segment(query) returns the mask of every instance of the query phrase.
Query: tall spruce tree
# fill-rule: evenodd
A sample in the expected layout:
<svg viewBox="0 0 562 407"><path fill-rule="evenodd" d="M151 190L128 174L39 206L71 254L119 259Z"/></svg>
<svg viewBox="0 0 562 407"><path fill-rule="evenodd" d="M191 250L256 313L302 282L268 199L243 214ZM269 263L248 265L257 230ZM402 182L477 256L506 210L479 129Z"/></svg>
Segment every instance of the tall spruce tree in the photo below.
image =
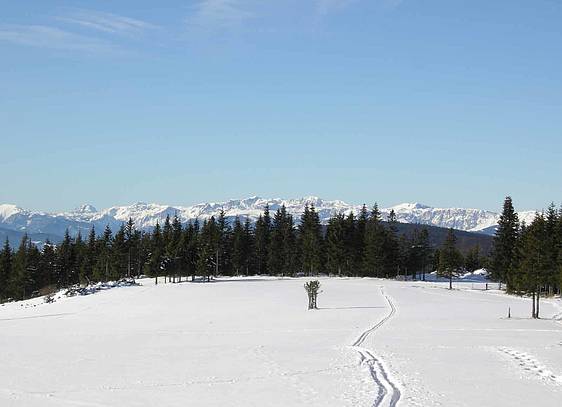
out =
<svg viewBox="0 0 562 407"><path fill-rule="evenodd" d="M381 223L381 215L377 204L375 203L367 221L365 229L365 239L364 237L365 246L363 258L363 272L365 276L374 277L382 277L384 273L385 259L385 243L386 235L385 230Z"/></svg>
<svg viewBox="0 0 562 407"><path fill-rule="evenodd" d="M326 265L328 270L331 274L342 275L347 271L346 266L347 255L346 238L346 220L343 214L337 214L337 215L329 219L326 234Z"/></svg>
<svg viewBox="0 0 562 407"><path fill-rule="evenodd" d="M255 265L257 274L268 274L268 249L270 244L271 232L271 220L269 207L266 203L263 214L259 216L256 222L254 235L255 239Z"/></svg>
<svg viewBox="0 0 562 407"><path fill-rule="evenodd" d="M231 257L233 270L235 275L240 275L244 268L246 260L246 254L244 230L240 218L236 216L232 232L232 244Z"/></svg>
<svg viewBox="0 0 562 407"><path fill-rule="evenodd" d="M292 216L288 214L283 204L276 212L274 216L270 242L268 253L268 268L271 274L292 275L296 264L296 240L293 220Z"/></svg>
<svg viewBox="0 0 562 407"><path fill-rule="evenodd" d="M384 277L395 277L398 275L399 267L400 249L398 235L398 221L394 210L392 209L389 214L387 221L388 226L384 234ZM415 279L415 270L413 275Z"/></svg>
<svg viewBox="0 0 562 407"><path fill-rule="evenodd" d="M53 284L56 283L56 258L55 245L53 244L47 239L44 244L42 249L42 253L40 261L40 268L39 275L37 279L39 289L40 288L45 288L46 292L48 293L54 290Z"/></svg>
<svg viewBox="0 0 562 407"><path fill-rule="evenodd" d="M304 211L301 217L301 221L299 227L299 237L301 260L301 271L310 276L315 275L319 272L321 262L322 240L321 227L319 217L313 205L310 206L306 205Z"/></svg>
<svg viewBox="0 0 562 407"><path fill-rule="evenodd" d="M8 284L11 279L12 270L13 256L12 250L10 246L8 238L6 238L4 244L0 253L0 304L9 297L9 293Z"/></svg>
<svg viewBox="0 0 562 407"><path fill-rule="evenodd" d="M452 289L452 280L459 272L463 262L461 253L458 250L456 246L457 240L454 230L450 228L439 254L439 263L438 270L439 274L448 278L449 280L449 289Z"/></svg>
<svg viewBox="0 0 562 407"><path fill-rule="evenodd" d="M504 201L502 213L498 222L498 225L493 242L493 248L491 262L491 276L496 280L506 282L508 290L512 290L511 277L512 273L518 265L514 262L517 257L515 253L516 249L519 230L519 221L518 216L514 209L511 197L507 196Z"/></svg>

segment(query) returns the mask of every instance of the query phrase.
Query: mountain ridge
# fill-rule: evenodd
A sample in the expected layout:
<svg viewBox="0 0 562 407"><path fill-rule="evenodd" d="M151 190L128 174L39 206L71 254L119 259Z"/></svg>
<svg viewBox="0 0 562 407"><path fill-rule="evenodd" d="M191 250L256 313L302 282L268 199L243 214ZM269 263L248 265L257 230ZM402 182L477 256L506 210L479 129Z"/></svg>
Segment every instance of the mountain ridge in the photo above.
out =
<svg viewBox="0 0 562 407"><path fill-rule="evenodd" d="M203 220L218 215L222 208L227 218L233 219L237 216L255 221L268 204L272 214L283 205L297 222L306 205L314 205L322 223L327 223L328 219L338 213L348 214L352 212L357 215L361 209L362 205L349 204L340 200L324 200L318 197L310 196L294 199L252 197L242 199L233 199L223 202L205 202L190 206L177 206L139 202L130 205L114 206L100 210L89 204L84 204L71 211L54 213L26 210L12 204L0 204L0 228L23 232L62 235L67 228L73 234L86 231L93 225L98 231L108 225L114 230L131 217L137 227L143 230L150 230L157 222L162 223L167 216L178 216L183 223L196 219ZM439 208L415 202L400 204L380 209L383 219L387 218L391 210L395 211L398 221L402 223L424 224L492 235L500 215L491 211L469 208ZM536 211L519 212L521 221L530 222Z"/></svg>

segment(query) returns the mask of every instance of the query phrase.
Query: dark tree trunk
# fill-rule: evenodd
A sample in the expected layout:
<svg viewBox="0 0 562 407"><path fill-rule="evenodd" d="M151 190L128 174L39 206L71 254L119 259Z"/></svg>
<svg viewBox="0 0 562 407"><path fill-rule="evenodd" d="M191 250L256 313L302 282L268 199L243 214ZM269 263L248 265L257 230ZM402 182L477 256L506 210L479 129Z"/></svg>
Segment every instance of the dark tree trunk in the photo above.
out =
<svg viewBox="0 0 562 407"><path fill-rule="evenodd" d="M536 306L536 318L540 318L539 312L540 306L539 308L540 292L540 287L537 288Z"/></svg>

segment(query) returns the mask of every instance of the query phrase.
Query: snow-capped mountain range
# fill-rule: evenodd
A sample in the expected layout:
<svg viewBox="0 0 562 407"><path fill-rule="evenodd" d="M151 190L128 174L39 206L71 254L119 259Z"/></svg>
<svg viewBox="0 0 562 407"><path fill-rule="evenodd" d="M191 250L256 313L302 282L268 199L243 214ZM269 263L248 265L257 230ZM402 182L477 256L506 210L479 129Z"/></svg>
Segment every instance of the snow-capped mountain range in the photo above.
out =
<svg viewBox="0 0 562 407"><path fill-rule="evenodd" d="M215 203L203 203L191 206L172 206L156 204L141 203L125 206L117 206L102 210L98 210L91 205L83 205L70 212L54 213L36 212L23 209L11 204L0 204L0 228L20 232L48 234L62 236L67 228L72 235L80 231L85 234L93 224L99 233L107 224L114 230L131 218L139 229L150 230L158 222L162 223L168 215L172 217L176 214L184 223L196 219L202 220L217 216L222 208L230 220L237 216L255 221L268 204L272 214L284 204L288 213L292 214L297 222L306 205L314 205L322 223L326 223L330 217L338 213L348 214L353 211L357 215L363 205L352 205L338 200L326 201L314 196L297 199L266 199L258 197ZM395 211L398 221L404 223L425 224L482 233L492 234L499 218L499 213L477 209L453 208L437 208L417 203L405 203L380 210L385 220L391 210ZM528 223L533 219L535 211L519 212L520 219Z"/></svg>

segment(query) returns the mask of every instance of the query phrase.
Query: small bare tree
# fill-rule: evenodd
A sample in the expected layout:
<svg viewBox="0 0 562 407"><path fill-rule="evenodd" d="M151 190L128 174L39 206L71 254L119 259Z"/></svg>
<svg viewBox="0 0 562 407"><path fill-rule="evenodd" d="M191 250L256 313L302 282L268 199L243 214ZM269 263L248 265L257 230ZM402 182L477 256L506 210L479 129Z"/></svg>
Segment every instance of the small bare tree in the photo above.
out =
<svg viewBox="0 0 562 407"><path fill-rule="evenodd" d="M313 280L315 281L310 281L304 284L304 287L308 295L308 309L317 309L317 297L320 292L320 282L317 280Z"/></svg>

